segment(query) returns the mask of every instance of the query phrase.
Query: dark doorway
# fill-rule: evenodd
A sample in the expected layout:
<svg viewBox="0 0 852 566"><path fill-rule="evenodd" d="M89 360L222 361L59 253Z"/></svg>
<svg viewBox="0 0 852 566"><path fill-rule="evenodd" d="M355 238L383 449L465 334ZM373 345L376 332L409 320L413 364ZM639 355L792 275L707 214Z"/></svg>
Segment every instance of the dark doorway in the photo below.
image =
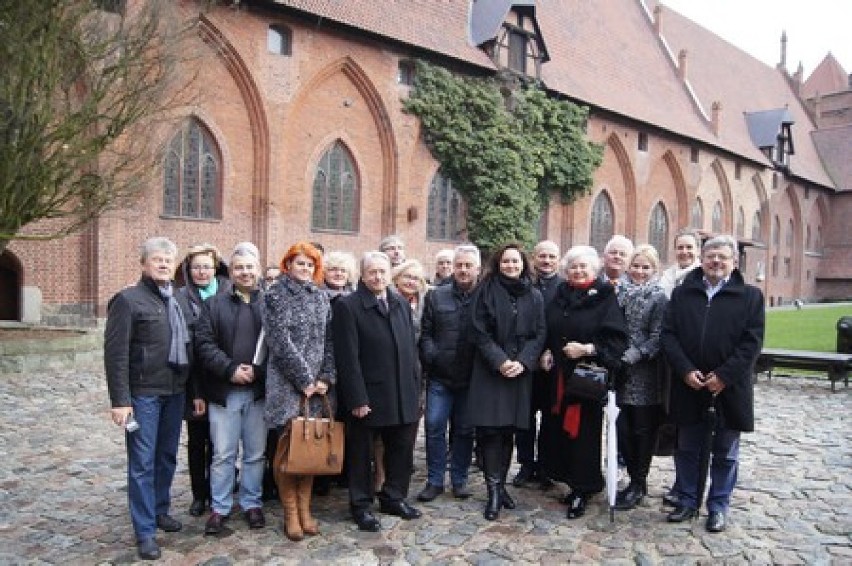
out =
<svg viewBox="0 0 852 566"><path fill-rule="evenodd" d="M4 253L0 254L0 320L15 321L19 321L21 317L21 283L22 281L20 264L14 256L6 250Z"/></svg>

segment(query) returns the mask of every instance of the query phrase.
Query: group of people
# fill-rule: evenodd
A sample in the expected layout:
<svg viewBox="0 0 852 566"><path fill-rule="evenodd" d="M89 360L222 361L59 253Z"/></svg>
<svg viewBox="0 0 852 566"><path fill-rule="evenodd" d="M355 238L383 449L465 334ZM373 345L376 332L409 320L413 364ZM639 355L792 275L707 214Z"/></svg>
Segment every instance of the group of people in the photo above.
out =
<svg viewBox="0 0 852 566"><path fill-rule="evenodd" d="M379 531L382 525L371 509L377 498L380 512L411 520L422 515L408 500L416 435L423 416L428 478L416 499L426 503L444 494L448 465L451 494L461 500L472 496L467 480L474 452L487 489L483 518L492 521L517 504L506 486L514 452L520 465L512 485L566 483L571 490L562 498L569 520L583 516L589 499L604 488L601 466L602 402L576 394L572 382L577 364L593 363L606 369L620 408L617 443L631 482L617 494L616 507L628 510L642 503L662 419L676 423L675 482L665 500L674 506L668 521L693 520L701 501L699 470L707 407L716 408L706 529L723 531L737 472L739 433L754 429L751 368L760 350L763 331L763 296L736 271L737 243L731 236L713 237L702 246L698 234L683 232L675 237L677 264L662 271L657 250L615 235L600 256L592 246L576 245L560 258L558 244L543 240L529 253L511 242L491 252L483 269L479 248L468 243L437 253L431 284L420 261L406 258L404 241L390 235L357 263L350 252L324 252L318 243L298 242L262 274L259 250L249 242L238 243L227 261L210 245L193 246L177 269L177 247L166 238L151 238L141 246L141 280L110 300L105 337L105 365L114 423L126 428L130 514L141 559L160 557L155 530L178 531L183 525L170 514L170 486L174 474L182 419L187 420L189 468L193 497L190 513L198 516L210 509L204 533L218 535L232 514L235 492L249 528L264 528L263 492L277 492L283 508L285 535L293 541L320 533L310 508L315 478L285 473L276 462L276 447L304 406L314 415L326 406L346 421L345 476L352 518L360 530Z"/></svg>

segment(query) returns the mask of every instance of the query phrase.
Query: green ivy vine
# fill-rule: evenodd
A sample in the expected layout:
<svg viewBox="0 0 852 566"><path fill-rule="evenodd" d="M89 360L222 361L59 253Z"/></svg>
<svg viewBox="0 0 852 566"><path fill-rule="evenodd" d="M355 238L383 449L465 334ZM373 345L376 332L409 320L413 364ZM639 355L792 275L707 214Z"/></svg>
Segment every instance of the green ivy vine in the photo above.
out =
<svg viewBox="0 0 852 566"><path fill-rule="evenodd" d="M441 166L441 171L465 199L468 209L467 224L469 239L484 250L490 250L510 240L532 246L535 240L537 222L552 193L560 194L563 202L568 203L591 190L593 173L602 161L603 147L585 139L585 128L588 110L569 101L554 99L537 84L513 85L499 78L477 78L458 76L441 67L418 61L414 87L403 103L405 111L420 118L425 143Z"/></svg>

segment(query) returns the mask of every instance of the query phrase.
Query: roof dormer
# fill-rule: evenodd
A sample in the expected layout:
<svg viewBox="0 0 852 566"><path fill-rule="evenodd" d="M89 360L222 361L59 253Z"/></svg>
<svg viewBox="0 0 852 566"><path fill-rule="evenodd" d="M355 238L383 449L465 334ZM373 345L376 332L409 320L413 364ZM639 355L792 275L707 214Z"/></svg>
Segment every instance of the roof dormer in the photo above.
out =
<svg viewBox="0 0 852 566"><path fill-rule="evenodd" d="M473 0L471 16L471 36L473 43L484 50L498 67L520 75L540 79L541 64L549 59L539 26L535 16L535 0L514 1L510 0Z"/></svg>
<svg viewBox="0 0 852 566"><path fill-rule="evenodd" d="M754 144L779 168L787 168L789 164L789 156L795 154L792 133L792 127L795 122L792 115L786 107L782 108L764 111L745 113L747 123L750 136Z"/></svg>

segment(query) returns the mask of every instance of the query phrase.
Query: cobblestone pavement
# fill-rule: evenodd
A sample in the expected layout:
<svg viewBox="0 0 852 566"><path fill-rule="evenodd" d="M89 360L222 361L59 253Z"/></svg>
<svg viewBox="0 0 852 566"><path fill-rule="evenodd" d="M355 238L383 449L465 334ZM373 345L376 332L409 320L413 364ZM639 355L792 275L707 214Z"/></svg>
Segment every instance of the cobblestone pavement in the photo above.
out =
<svg viewBox="0 0 852 566"><path fill-rule="evenodd" d="M184 522L183 532L157 535L163 549L163 564L485 564L517 563L728 564L852 564L852 462L849 388L832 395L826 381L774 377L757 385L757 432L744 436L739 484L735 493L728 531L712 535L703 530L703 518L691 524L666 524L660 498L672 478L671 458L655 458L648 499L636 510L618 513L612 524L602 496L595 496L585 517L569 522L558 499L564 485L543 493L533 489L512 489L519 508L503 512L496 523L483 520L484 489L480 475L472 472L473 498L460 502L447 495L420 506L425 517L409 522L381 515L381 533L360 533L348 516L345 491L337 489L328 497L315 497L316 514L321 521L322 535L294 544L283 536L279 503L266 503L267 528L251 532L240 518L231 519L229 531L219 538L203 537L204 519L187 515L190 498L183 448L173 490L173 514ZM0 374L0 564L126 564L137 560L126 504L125 458L122 432L108 421L105 382L99 371L60 371L35 375ZM416 474L412 482L412 495L422 487L426 471L421 439L418 443Z"/></svg>

